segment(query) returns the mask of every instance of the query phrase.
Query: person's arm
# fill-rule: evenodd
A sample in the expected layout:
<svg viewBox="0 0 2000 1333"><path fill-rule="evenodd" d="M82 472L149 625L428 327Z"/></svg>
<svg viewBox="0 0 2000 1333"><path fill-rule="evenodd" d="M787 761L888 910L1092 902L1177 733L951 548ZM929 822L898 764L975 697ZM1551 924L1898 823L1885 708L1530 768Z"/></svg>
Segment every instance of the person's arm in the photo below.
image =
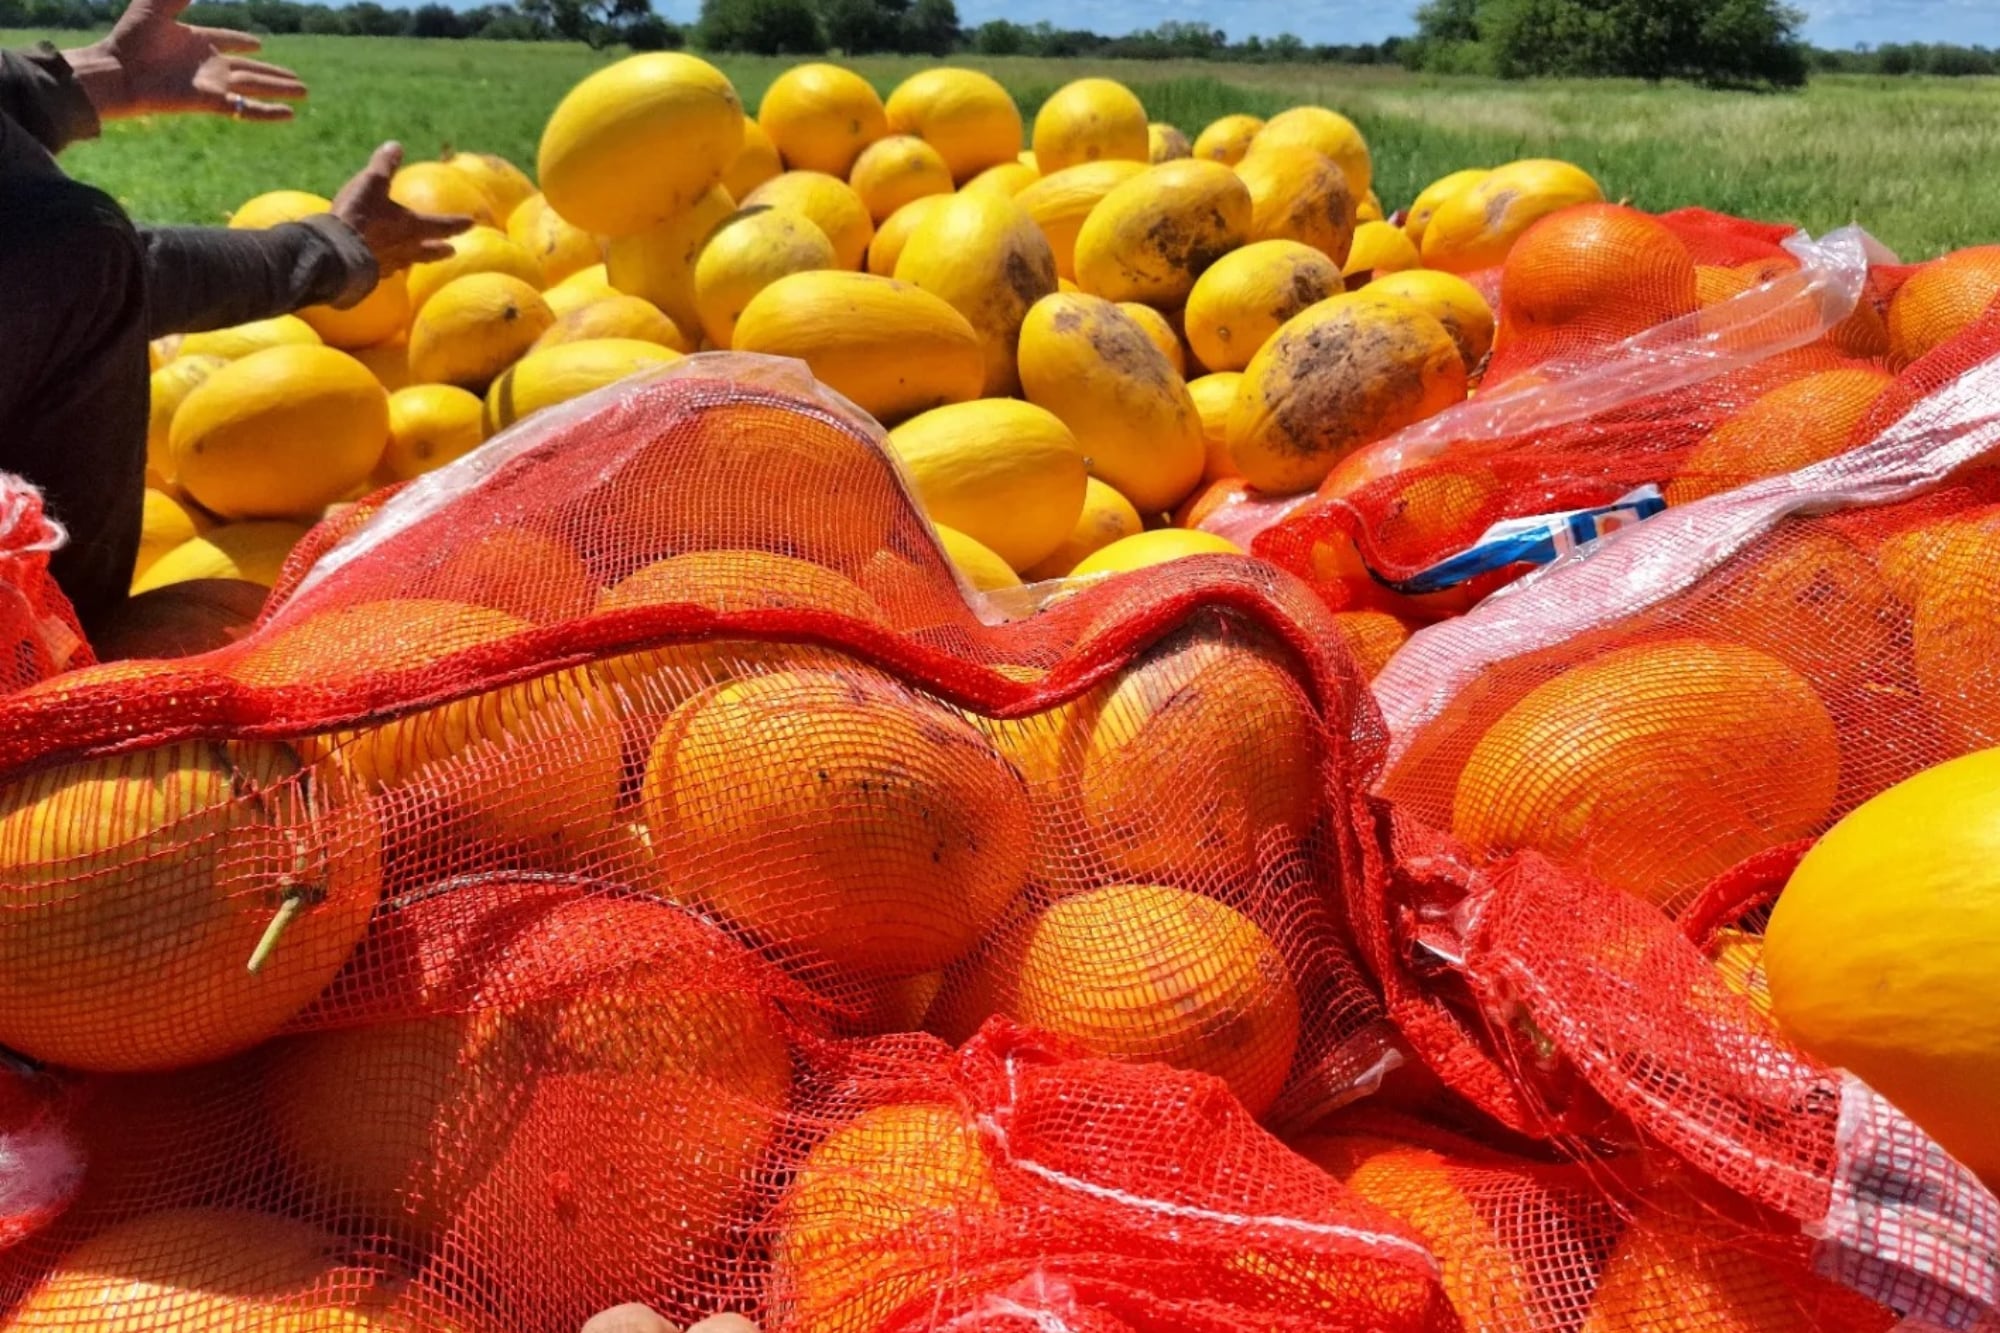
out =
<svg viewBox="0 0 2000 1333"><path fill-rule="evenodd" d="M30 49L0 51L0 113L21 127L52 155L75 142L95 137L101 128L98 112L64 56L52 44L44 43Z"/></svg>
<svg viewBox="0 0 2000 1333"><path fill-rule="evenodd" d="M470 218L433 216L405 209L389 197L390 182L401 160L401 147L392 143L378 149L367 167L343 188L330 213L260 231L236 231L208 228L167 228L142 231L149 293L149 335L195 332L291 312L308 305L350 306L367 296L382 274L450 254L446 238L470 226Z"/></svg>
<svg viewBox="0 0 2000 1333"><path fill-rule="evenodd" d="M330 214L262 230L178 227L141 229L148 292L148 337L205 331L290 313L307 306L324 304L346 309L364 298L377 283L377 263L368 245L351 226Z"/></svg>

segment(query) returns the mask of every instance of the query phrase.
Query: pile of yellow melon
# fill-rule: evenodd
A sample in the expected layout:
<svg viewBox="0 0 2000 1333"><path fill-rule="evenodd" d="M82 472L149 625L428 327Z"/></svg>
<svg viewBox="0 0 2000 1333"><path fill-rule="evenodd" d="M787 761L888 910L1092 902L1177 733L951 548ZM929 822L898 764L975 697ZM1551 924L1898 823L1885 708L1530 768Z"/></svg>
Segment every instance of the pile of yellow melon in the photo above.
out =
<svg viewBox="0 0 2000 1333"><path fill-rule="evenodd" d="M992 78L969 69L927 69L882 97L856 73L825 63L795 66L773 82L752 119L722 72L689 54L633 56L585 78L553 111L540 148L540 188L504 159L470 152L402 168L391 194L412 206L475 218L449 258L389 279L364 302L166 342L156 348L146 538L135 589L221 575L269 583L294 540L329 506L446 463L519 418L698 348L788 355L882 422L953 558L979 588L1127 568L1233 545L1189 527L1208 487L1293 491L1316 485L1342 454L1461 399L1494 337L1492 311L1461 274L1492 266L1532 220L1599 191L1577 168L1541 160L1449 176L1422 193L1399 226L1383 219L1361 133L1336 111L1302 106L1270 119L1227 115L1194 137L1149 121L1138 97L1110 79L1078 79L1039 107L1028 133L1014 99ZM282 190L245 203L231 225L265 227L326 208L324 198Z"/></svg>

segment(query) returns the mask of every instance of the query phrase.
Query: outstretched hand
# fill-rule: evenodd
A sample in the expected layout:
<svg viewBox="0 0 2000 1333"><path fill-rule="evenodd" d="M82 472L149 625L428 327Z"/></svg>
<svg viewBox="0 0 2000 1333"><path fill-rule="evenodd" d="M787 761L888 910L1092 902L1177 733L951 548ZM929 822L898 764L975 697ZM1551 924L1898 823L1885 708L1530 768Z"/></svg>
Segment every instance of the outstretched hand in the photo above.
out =
<svg viewBox="0 0 2000 1333"><path fill-rule="evenodd" d="M95 44L67 53L67 60L101 117L204 111L258 121L288 120L294 112L286 102L304 99L307 88L289 69L245 57L261 48L257 38L237 31L185 25L178 19L191 0L133 0L108 35Z"/></svg>
<svg viewBox="0 0 2000 1333"><path fill-rule="evenodd" d="M466 230L473 222L468 216L427 214L408 209L391 198L389 192L393 177L402 160L402 146L392 142L377 148L366 168L349 181L335 198L332 211L361 237L375 256L379 271L385 275L417 263L443 259L453 253L446 239Z"/></svg>

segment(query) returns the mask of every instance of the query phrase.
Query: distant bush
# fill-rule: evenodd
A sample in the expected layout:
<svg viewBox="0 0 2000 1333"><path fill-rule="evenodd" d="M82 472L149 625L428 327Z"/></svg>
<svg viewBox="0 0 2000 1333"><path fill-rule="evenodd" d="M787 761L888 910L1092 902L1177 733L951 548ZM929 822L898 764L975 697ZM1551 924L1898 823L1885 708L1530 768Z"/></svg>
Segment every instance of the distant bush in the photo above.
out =
<svg viewBox="0 0 2000 1333"><path fill-rule="evenodd" d="M1776 0L1432 0L1418 9L1418 31L1409 60L1419 68L1449 72L1492 72L1504 77L1624 76L1656 80L1675 78L1720 85L1798 86L1807 77L1807 52L1796 35L1800 16Z"/></svg>

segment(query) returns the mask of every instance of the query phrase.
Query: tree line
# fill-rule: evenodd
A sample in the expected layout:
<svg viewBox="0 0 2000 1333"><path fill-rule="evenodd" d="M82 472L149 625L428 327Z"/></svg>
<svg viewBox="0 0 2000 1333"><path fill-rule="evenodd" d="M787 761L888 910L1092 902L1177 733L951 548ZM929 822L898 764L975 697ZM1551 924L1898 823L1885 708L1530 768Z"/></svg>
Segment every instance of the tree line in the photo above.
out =
<svg viewBox="0 0 2000 1333"><path fill-rule="evenodd" d="M458 10L434 1L411 8L360 0L338 5L289 0L198 0L189 11L191 21L267 33L528 41L577 40L600 46L792 55L888 53L1271 63L1394 64L1431 72L1487 74L1507 78L1600 75L1689 80L1721 85L1797 86L1812 72L1958 76L2000 74L2000 50L1977 46L1905 43L1841 51L1812 48L1798 38L1799 15L1776 0L1430 0L1418 10L1416 34L1375 43L1310 44L1291 34L1233 40L1213 25L1174 21L1122 36L1000 19L966 28L952 0L702 0L698 21L683 27L658 16L650 0L517 0ZM0 0L0 28L91 29L110 24L124 0Z"/></svg>

